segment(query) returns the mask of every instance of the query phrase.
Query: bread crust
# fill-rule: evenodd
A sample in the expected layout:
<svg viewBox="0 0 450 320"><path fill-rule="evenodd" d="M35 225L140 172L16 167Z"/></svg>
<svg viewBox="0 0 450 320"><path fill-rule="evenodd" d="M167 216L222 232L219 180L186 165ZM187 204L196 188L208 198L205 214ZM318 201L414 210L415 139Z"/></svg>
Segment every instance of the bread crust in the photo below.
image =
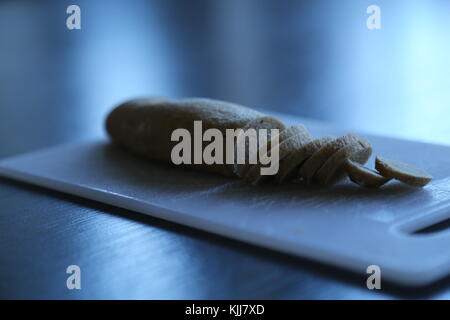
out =
<svg viewBox="0 0 450 320"><path fill-rule="evenodd" d="M398 180L406 184L416 187L423 187L431 181L433 177L423 170L401 162L394 160L378 157L376 157L375 163L375 167L382 176Z"/></svg>

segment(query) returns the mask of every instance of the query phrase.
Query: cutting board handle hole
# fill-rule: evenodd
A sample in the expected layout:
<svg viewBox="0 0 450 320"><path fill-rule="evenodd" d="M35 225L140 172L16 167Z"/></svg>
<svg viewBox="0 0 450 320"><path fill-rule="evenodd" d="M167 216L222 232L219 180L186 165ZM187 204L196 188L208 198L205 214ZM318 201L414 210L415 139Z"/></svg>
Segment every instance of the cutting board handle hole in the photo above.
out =
<svg viewBox="0 0 450 320"><path fill-rule="evenodd" d="M450 230L450 217L446 219L433 224L425 227L423 227L417 230L412 232L413 234L422 235L430 235L445 232Z"/></svg>

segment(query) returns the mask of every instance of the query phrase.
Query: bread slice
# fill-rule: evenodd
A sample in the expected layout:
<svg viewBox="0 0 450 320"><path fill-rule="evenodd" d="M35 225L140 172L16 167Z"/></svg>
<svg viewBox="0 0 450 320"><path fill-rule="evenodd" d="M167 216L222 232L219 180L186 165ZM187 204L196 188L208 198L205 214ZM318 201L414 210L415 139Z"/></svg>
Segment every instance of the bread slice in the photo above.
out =
<svg viewBox="0 0 450 320"><path fill-rule="evenodd" d="M284 182L295 178L298 172L299 166L323 146L332 141L336 138L329 136L325 136L318 139L313 140L299 147L280 162L280 167L278 172L275 178L276 182L280 184Z"/></svg>
<svg viewBox="0 0 450 320"><path fill-rule="evenodd" d="M384 177L398 180L406 184L417 187L422 187L429 183L433 177L421 169L412 166L401 162L380 157L376 157L375 167L380 173Z"/></svg>
<svg viewBox="0 0 450 320"><path fill-rule="evenodd" d="M271 129L277 129L283 132L286 128L285 125L277 119L270 116L263 116L250 121L242 128L244 132L249 129L255 129L258 140L257 146L254 151L250 150L249 145L249 141L247 138L245 141L245 163L243 164L238 163L237 158L237 149L238 145L235 142L235 149L234 153L235 157L235 163L233 167L233 171L238 177L242 177L246 172L251 165L251 163L256 163L258 151L261 146L267 144L274 137L271 137ZM267 135L265 141L259 141L259 129L267 129ZM239 137L235 140L239 142Z"/></svg>
<svg viewBox="0 0 450 320"><path fill-rule="evenodd" d="M278 135L273 137L265 143L259 146L258 152L252 155L250 159L242 168L238 174L239 177L244 178L255 164L256 164L260 153L259 150L262 150L261 153L269 151L278 144L290 137L297 134L304 134L308 130L302 125L295 125L280 131Z"/></svg>
<svg viewBox="0 0 450 320"><path fill-rule="evenodd" d="M348 134L343 136L328 143L321 148L315 153L300 167L299 174L307 183L310 183L316 173L329 158L336 152L342 148L352 143L357 142L357 137L353 134Z"/></svg>
<svg viewBox="0 0 450 320"><path fill-rule="evenodd" d="M304 128L298 127L297 126L298 130L292 130L292 135L288 136L277 145L273 146L269 152L273 152L274 150L278 149L279 155L279 161L282 161L285 157L305 143L304 139L305 135ZM261 175L261 169L263 165L260 163L253 165L244 178L247 181L255 185L256 185L269 178L269 176L265 175Z"/></svg>
<svg viewBox="0 0 450 320"><path fill-rule="evenodd" d="M359 140L350 143L342 148L336 152L329 158L326 161L323 165L317 172L315 177L320 184L328 184L333 181L336 182L340 179L344 177L346 161L349 159L361 164L365 164L369 158L372 152L371 144L366 140Z"/></svg>
<svg viewBox="0 0 450 320"><path fill-rule="evenodd" d="M369 188L378 188L392 179L388 178L381 175L377 172L347 158L346 165L346 170L350 180L354 182L359 185Z"/></svg>
<svg viewBox="0 0 450 320"><path fill-rule="evenodd" d="M301 130L299 126L293 126L288 128L284 128L284 130L279 131L278 135L273 136L268 140L264 143L259 144L259 148L256 152L251 155L248 161L240 170L238 175L240 178L244 178L250 170L258 161L259 155L271 150L277 144L291 136L297 133Z"/></svg>

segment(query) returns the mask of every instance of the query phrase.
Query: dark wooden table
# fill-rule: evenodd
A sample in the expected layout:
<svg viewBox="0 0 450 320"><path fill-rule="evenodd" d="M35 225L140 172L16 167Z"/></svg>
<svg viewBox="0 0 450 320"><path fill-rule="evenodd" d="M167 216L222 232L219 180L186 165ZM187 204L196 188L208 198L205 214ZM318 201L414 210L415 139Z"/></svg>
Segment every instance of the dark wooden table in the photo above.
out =
<svg viewBox="0 0 450 320"><path fill-rule="evenodd" d="M0 158L59 144L90 139L103 134L102 124L105 114L114 104L133 96L154 94L176 96L209 96L274 110L299 114L377 132L450 143L447 124L449 106L446 82L433 90L434 106L415 104L409 110L407 121L401 115L411 96L425 99L432 94L424 89L405 88L405 83L392 87L405 74L389 67L400 59L402 48L394 47L392 56L383 56L387 64L362 70L360 63L379 57L381 50L374 54L370 42L386 47L397 41L392 32L369 33L365 28L365 5L356 5L343 1L341 8L332 1L262 1L257 3L238 1L156 1L77 1L82 10L82 30L70 31L65 27L66 9L70 2L5 1L0 4ZM366 289L365 275L356 275L331 267L252 246L117 208L1 178L0 183L0 298L73 299L84 298L279 299L337 299L450 298L450 278L421 289L404 289L383 282L380 292ZM81 266L82 290L67 290L66 267L73 264ZM438 60L440 69L423 69L422 76L430 78L449 70L449 62ZM434 1L429 11L439 17L445 2ZM401 9L380 0L381 5L398 13L397 26L402 20ZM447 37L443 43L434 42L432 49L449 49ZM390 112L382 124L373 115ZM386 78L380 78L377 69L393 72ZM429 117L418 126L409 122L424 116ZM357 52L360 60L352 62L352 52ZM346 50L357 41L359 50ZM387 13L386 29L392 23Z"/></svg>

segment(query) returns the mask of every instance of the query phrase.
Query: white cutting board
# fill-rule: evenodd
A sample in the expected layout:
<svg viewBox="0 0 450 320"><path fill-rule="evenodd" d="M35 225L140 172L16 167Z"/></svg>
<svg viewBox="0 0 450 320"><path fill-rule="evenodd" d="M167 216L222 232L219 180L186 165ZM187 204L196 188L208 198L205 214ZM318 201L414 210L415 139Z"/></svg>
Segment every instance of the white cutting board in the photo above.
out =
<svg viewBox="0 0 450 320"><path fill-rule="evenodd" d="M450 230L429 234L413 234L414 231L450 218L450 147L365 135L361 135L370 139L376 154L407 162L427 170L436 178L424 189L415 189L392 181L378 190L368 190L347 182L328 188L306 187L301 184L250 186L241 181L187 170L178 167L150 162L116 149L106 140L63 146L14 157L0 161L0 175L135 211L261 246L347 268L365 275L368 265L379 265L382 278L406 285L424 285L450 274ZM288 123L303 122L315 136L331 134L340 135L348 132L315 122L289 118Z"/></svg>

